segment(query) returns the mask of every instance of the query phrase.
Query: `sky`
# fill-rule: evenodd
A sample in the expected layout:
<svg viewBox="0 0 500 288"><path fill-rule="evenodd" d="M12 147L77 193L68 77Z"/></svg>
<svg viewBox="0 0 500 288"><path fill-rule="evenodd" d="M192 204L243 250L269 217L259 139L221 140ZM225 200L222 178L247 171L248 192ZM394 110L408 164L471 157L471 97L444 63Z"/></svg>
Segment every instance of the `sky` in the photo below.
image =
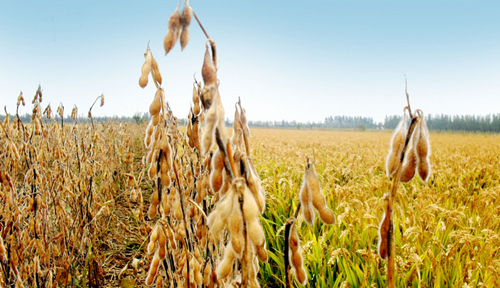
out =
<svg viewBox="0 0 500 288"><path fill-rule="evenodd" d="M500 1L259 1L192 1L188 1L210 36L217 44L220 90L227 117L232 118L235 103L240 96L249 120L322 122L326 117L340 115L373 117L378 123L387 115L402 114L406 101L404 90L406 73L412 109L419 108L427 114L446 114L451 115L500 113ZM68 113L75 105L84 116L96 97L104 93L105 106L93 108L93 116L132 116L135 112L146 113L156 91L152 82L143 90L138 83L148 43L161 71L167 100L177 118L186 118L191 104L193 74L200 81L206 38L193 18L190 28L190 42L182 53L178 43L166 57L162 46L168 19L177 6L176 0L148 1L0 1L0 106L6 106L9 113L14 113L17 96L22 91L29 106L39 84L43 90L42 107L50 103L54 111L61 102ZM27 106L20 109L21 114L30 113L31 108Z"/></svg>

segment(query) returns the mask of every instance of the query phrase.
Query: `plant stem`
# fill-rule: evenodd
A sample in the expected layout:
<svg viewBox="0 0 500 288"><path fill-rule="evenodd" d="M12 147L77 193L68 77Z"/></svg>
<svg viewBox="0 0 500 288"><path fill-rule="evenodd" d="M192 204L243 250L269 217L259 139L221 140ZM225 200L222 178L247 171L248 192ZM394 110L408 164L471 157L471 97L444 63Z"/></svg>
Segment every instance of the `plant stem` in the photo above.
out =
<svg viewBox="0 0 500 288"><path fill-rule="evenodd" d="M175 158L172 162L175 176L176 176L176 182L178 187L178 191L181 204L181 208L185 229L186 236L185 243L185 247L186 245L188 249L188 252L192 252L192 250L189 231L188 226L188 224L184 207L185 203L184 201L183 192L180 185L179 178L177 170L175 163ZM190 275L189 258L190 257L186 256L187 266L187 280L189 284L190 279Z"/></svg>
<svg viewBox="0 0 500 288"><path fill-rule="evenodd" d="M390 217L390 225L388 239L388 260L387 264L388 272L388 287L391 288L395 287L395 251L394 222L393 210L394 204L394 199L396 198L397 190L401 178L403 163L408 146L409 142L418 122L418 117L412 117L411 123L406 136L404 147L402 151L400 161L393 180L391 192L389 196L388 207L388 213L387 217ZM411 116L411 111L412 110L408 109L410 114Z"/></svg>
<svg viewBox="0 0 500 288"><path fill-rule="evenodd" d="M193 15L198 23L200 27L205 35L207 39L211 39L210 38L203 26L195 13L193 9Z"/></svg>

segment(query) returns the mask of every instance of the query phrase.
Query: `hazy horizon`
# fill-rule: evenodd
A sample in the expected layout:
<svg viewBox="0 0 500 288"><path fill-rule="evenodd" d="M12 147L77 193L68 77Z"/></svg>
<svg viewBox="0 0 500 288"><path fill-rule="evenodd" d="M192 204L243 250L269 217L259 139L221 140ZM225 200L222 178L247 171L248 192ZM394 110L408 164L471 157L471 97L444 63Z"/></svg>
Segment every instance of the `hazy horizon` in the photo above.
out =
<svg viewBox="0 0 500 288"><path fill-rule="evenodd" d="M277 121L322 122L326 117L339 115L372 117L378 123L388 116L401 114L405 103L403 71L407 76L412 108L421 108L426 114L467 115L484 115L498 113L500 104L500 17L500 3L495 1L421 1L417 3L358 1L354 2L322 1L309 5L296 1L255 1L249 2L189 1L218 48L220 89L227 118L232 118L234 102L240 97L251 121ZM28 106L40 83L44 93L43 107L51 102L53 111L61 101L69 112L75 104L83 114L99 94L105 93L106 105L92 109L95 116L112 115L122 116L147 111L155 91L154 84L142 90L138 84L144 53L148 42L162 72L167 99L175 115L181 119L187 116L191 100L193 73L201 81L200 71L205 47L205 38L194 19L191 25L191 41L183 53L178 43L166 58L162 47L168 19L178 1L71 1L30 1L16 2L0 1L0 28L3 32L0 42L0 104L13 114L18 93L22 89ZM23 107L19 113L29 113L31 108Z"/></svg>

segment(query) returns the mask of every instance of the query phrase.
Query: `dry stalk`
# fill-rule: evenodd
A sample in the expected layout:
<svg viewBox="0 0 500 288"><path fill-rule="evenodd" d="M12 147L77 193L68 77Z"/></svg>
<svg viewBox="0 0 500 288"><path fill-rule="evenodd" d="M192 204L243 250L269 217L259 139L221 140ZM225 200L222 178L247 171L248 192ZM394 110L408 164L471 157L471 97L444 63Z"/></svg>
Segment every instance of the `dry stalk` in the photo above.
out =
<svg viewBox="0 0 500 288"><path fill-rule="evenodd" d="M387 161L387 176L393 176L391 191L384 195L385 205L385 212L379 228L379 241L378 250L380 258L387 259L387 281L388 287L395 287L396 279L394 229L394 202L396 198L398 186L402 179L403 170L405 170L405 182L409 181L414 177L416 170L419 171L419 175L422 180L426 181L430 172L430 166L428 158L430 150L428 134L422 112L418 109L416 115L412 114L410 107L409 97L405 84L405 91L408 104L403 111L408 111L411 121L407 131L404 127L405 116L396 130L392 139L391 148ZM418 158L414 160L408 159L408 155Z"/></svg>

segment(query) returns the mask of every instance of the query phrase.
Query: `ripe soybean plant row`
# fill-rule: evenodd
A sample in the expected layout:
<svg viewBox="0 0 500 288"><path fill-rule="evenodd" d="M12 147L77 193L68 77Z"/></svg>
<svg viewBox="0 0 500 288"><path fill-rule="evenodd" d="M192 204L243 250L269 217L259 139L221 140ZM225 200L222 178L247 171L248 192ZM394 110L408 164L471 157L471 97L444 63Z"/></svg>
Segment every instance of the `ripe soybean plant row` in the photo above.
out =
<svg viewBox="0 0 500 288"><path fill-rule="evenodd" d="M208 39L202 67L203 84L196 81L193 85L193 107L189 112L187 130L184 135L178 128L179 121L173 114L165 98L160 71L151 50L147 48L139 84L143 89L148 84L150 73L157 90L150 106L151 120L146 129L144 143L148 151L144 161L149 179L153 184L154 190L147 216L156 222L151 234L147 250L152 258L146 281L147 285L179 287L260 287L257 277L260 261L267 262L268 258L264 232L258 217L264 212L266 195L252 160L250 145L251 134L247 124L246 113L239 101L235 107L234 125L231 138L224 124L225 113L218 87L217 68L217 50L214 41L210 38L186 0L181 14L179 2L168 22L168 31L164 39L164 47L166 56L180 39L182 51L189 42L189 26L193 15ZM419 109L413 117L409 104L406 108L412 120L407 132L405 119L400 123L392 139L391 150L387 160L387 176L395 175L392 192L385 195L386 209L379 231L379 256L388 260L388 286L394 286L393 204L398 183L412 180L415 171L425 181L430 173L428 132L424 122L423 114ZM307 275L300 249L300 242L295 222L301 208L305 220L310 226L314 223L316 211L323 222L330 225L336 223L336 217L327 205L314 168L314 162L308 158L303 182L299 194L299 203L294 214L285 224L285 256L286 286L291 286L290 276L292 271L298 283L304 286L307 282Z"/></svg>

